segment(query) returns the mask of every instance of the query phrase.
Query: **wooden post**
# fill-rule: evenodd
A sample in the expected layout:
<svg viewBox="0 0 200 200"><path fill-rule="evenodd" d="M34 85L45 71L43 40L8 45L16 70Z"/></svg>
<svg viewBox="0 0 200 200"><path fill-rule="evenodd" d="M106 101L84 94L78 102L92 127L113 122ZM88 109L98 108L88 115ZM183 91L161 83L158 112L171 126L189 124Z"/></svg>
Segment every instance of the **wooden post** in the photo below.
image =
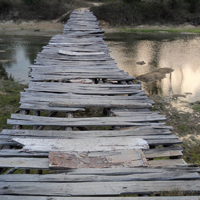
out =
<svg viewBox="0 0 200 200"><path fill-rule="evenodd" d="M67 112L66 114L66 118L73 118L74 114L73 116L73 112ZM72 131L72 127L66 127L65 130L70 131Z"/></svg>
<svg viewBox="0 0 200 200"><path fill-rule="evenodd" d="M40 116L40 111L36 110L34 110L33 113L34 116ZM38 128L38 126L33 126L33 130L37 130Z"/></svg>

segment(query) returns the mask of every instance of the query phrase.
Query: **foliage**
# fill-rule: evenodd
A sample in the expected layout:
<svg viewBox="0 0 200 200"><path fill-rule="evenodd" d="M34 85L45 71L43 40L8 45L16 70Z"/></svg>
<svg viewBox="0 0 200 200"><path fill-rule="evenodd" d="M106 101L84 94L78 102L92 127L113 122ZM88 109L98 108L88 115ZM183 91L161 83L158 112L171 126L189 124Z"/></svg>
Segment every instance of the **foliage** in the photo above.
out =
<svg viewBox="0 0 200 200"><path fill-rule="evenodd" d="M18 83L11 80L0 80L0 119L0 131L4 128L11 128L11 126L6 124L7 119L9 119L11 114L17 110L18 110L19 106L20 95L20 91L23 91L25 87L28 87L19 83Z"/></svg>
<svg viewBox="0 0 200 200"><path fill-rule="evenodd" d="M29 5L37 4L43 2L40 0L21 0L24 4Z"/></svg>
<svg viewBox="0 0 200 200"><path fill-rule="evenodd" d="M104 5L97 7L92 7L91 9L97 17L98 19L107 21L112 25L135 25L148 23L149 24L156 24L160 23L161 24L165 23L176 24L181 24L186 22L196 25L200 24L200 19L199 12L200 8L199 3L200 0L191 0L188 2L186 2L190 0L171 0L166 3L160 2L141 2L133 1L125 3L125 0L124 1L112 3ZM195 4L196 11L192 10L192 4ZM195 12L197 14L191 14ZM194 1L197 3L192 3Z"/></svg>
<svg viewBox="0 0 200 200"><path fill-rule="evenodd" d="M123 2L127 3L131 3L140 2L142 0L123 0Z"/></svg>
<svg viewBox="0 0 200 200"><path fill-rule="evenodd" d="M194 137L189 138L192 140L186 139L188 140L184 139L183 144L183 148L184 158L186 161L186 162L194 164L199 164L200 166L200 140L198 140Z"/></svg>
<svg viewBox="0 0 200 200"><path fill-rule="evenodd" d="M0 3L0 11L2 11L0 17L0 19L9 19L7 20L13 19L15 20L20 19L31 20L35 19L40 20L50 20L55 19L61 16L69 11L82 6L86 6L87 5L84 1L80 0L18 0L14 1L12 0L1 0Z"/></svg>

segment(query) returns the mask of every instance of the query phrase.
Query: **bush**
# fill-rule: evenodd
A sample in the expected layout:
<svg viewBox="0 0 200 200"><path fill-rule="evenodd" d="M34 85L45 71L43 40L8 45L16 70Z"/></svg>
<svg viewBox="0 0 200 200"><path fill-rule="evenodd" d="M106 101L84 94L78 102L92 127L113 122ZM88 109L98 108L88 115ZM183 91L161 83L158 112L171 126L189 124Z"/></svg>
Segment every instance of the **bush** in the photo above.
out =
<svg viewBox="0 0 200 200"><path fill-rule="evenodd" d="M9 10L13 9L15 4L12 0L0 0L0 11L1 15L3 13L9 12Z"/></svg>
<svg viewBox="0 0 200 200"><path fill-rule="evenodd" d="M147 3L139 2L137 3L132 4L122 3L118 3L106 5L102 5L101 7L92 7L91 9L98 18L98 19L108 21L110 24L115 25L129 25L145 23L149 23L158 22L162 23L164 21L174 21L175 16L174 15L173 11L167 7L162 3Z"/></svg>
<svg viewBox="0 0 200 200"><path fill-rule="evenodd" d="M58 18L69 11L79 7L87 5L81 0L0 0L0 7L1 19L20 19L31 20L35 19L40 20L50 20ZM13 13L16 13L17 11L17 16Z"/></svg>

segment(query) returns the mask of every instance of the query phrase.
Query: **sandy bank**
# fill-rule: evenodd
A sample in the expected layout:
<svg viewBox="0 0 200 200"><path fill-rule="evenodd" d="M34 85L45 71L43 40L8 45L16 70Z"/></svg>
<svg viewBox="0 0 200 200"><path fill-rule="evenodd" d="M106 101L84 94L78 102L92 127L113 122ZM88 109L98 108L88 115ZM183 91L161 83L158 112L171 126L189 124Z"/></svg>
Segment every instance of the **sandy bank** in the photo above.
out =
<svg viewBox="0 0 200 200"><path fill-rule="evenodd" d="M57 20L53 20L55 21L39 21L41 22L33 21L19 21L15 22L11 21L0 21L0 34L6 34L23 35L45 35L52 36L56 34L64 32L63 31L63 24L61 23L57 23Z"/></svg>

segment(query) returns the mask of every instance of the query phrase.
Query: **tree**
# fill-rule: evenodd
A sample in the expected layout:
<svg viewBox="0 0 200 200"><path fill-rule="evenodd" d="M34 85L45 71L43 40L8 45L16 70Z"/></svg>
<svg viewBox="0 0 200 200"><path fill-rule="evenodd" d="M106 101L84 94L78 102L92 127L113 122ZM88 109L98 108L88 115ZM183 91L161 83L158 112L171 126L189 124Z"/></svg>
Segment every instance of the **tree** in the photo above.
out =
<svg viewBox="0 0 200 200"><path fill-rule="evenodd" d="M142 0L123 0L123 2L128 3L140 2Z"/></svg>
<svg viewBox="0 0 200 200"><path fill-rule="evenodd" d="M32 5L37 4L41 2L41 0L21 0L24 4L28 5Z"/></svg>

